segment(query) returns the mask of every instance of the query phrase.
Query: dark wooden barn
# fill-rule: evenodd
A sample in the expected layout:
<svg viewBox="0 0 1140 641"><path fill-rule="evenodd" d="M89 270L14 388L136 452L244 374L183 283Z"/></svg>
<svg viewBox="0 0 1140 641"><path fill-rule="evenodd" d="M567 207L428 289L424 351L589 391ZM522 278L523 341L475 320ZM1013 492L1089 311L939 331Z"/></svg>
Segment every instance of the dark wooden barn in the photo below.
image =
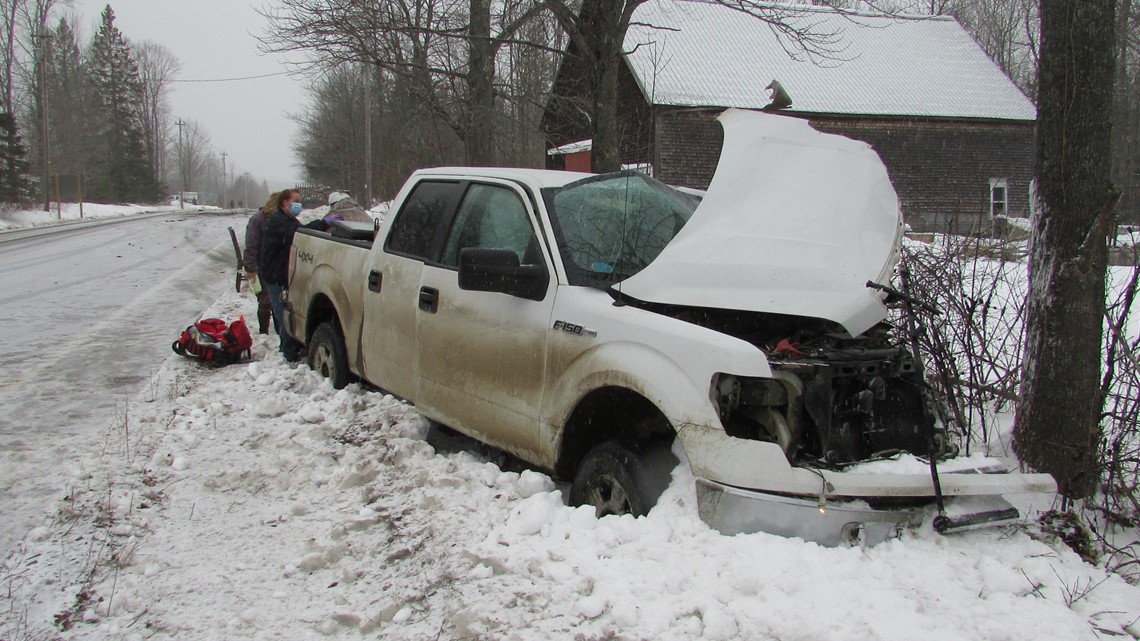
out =
<svg viewBox="0 0 1140 641"><path fill-rule="evenodd" d="M989 229L996 217L1027 217L1034 151L1035 107L974 42L959 24L949 17L903 18L856 14L843 16L825 9L806 9L794 19L829 41L810 54L759 20L720 5L682 0L652 0L638 9L625 43L626 53L618 90L623 163L649 167L654 176L669 184L705 188L711 180L721 148L721 131L714 118L726 107L769 109L791 102L777 113L809 120L815 128L868 142L887 165L908 224L916 231L942 230L977 231ZM589 97L578 58L571 49L563 59L542 123L552 148L583 141L590 135L580 102ZM557 152L548 157L548 166L558 168L566 159Z"/></svg>

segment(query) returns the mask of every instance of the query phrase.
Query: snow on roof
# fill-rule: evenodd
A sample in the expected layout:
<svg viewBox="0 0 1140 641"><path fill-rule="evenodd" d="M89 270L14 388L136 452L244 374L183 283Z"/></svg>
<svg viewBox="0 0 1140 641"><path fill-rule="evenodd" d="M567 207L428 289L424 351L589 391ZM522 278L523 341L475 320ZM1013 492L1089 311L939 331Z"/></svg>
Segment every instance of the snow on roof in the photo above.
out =
<svg viewBox="0 0 1140 641"><path fill-rule="evenodd" d="M834 34L835 43L827 47L825 56L811 56L760 20L723 6L682 0L654 0L638 7L625 40L628 63L647 98L652 104L762 108L771 103L768 84L777 79L793 100L791 112L924 116L1035 120L1035 106L996 66L956 21L947 17L897 17L862 14L841 15L829 10L784 7L795 14L790 22L818 34Z"/></svg>
<svg viewBox="0 0 1140 641"><path fill-rule="evenodd" d="M567 155L592 150L592 139L585 139L556 147L548 150L547 154L551 156L562 155Z"/></svg>

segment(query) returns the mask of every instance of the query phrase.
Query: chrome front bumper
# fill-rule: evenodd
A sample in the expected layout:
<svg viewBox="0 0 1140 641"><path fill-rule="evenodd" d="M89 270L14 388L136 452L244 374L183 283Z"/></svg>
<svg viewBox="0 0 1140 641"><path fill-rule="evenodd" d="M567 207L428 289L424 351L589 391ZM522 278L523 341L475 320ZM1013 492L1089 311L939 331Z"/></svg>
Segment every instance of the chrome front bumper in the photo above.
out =
<svg viewBox="0 0 1140 641"><path fill-rule="evenodd" d="M1017 510L1000 495L945 497L945 520L951 525L941 530L934 518L937 511L933 500L918 506L893 509L877 509L860 500L810 499L784 496L729 486L698 477L696 483L699 515L706 524L725 535L762 532L788 537L796 537L826 546L871 546L899 536L905 529L917 527L930 518L936 530L950 531L1007 523L1020 517Z"/></svg>
<svg viewBox="0 0 1140 641"><path fill-rule="evenodd" d="M696 482L699 514L702 520L711 527L726 535L745 533L764 532L789 537L797 537L826 546L855 545L873 545L899 535L905 528L918 526L930 513L930 508L901 508L897 510L874 509L861 501L817 501L745 490L698 478Z"/></svg>

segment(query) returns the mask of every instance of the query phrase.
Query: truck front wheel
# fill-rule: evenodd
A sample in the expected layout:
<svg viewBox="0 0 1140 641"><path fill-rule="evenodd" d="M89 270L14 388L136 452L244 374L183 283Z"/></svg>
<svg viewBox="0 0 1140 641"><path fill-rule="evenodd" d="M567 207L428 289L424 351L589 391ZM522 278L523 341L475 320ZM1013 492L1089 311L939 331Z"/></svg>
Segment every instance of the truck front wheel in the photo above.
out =
<svg viewBox="0 0 1140 641"><path fill-rule="evenodd" d="M348 362L344 340L338 327L331 322L325 322L318 326L313 335L309 347L309 365L311 369L325 377L329 378L334 388L341 389L350 383L353 378L348 366Z"/></svg>
<svg viewBox="0 0 1140 641"><path fill-rule="evenodd" d="M640 516L646 515L669 484L671 472L678 462L670 449L670 443L660 440L633 443L610 440L601 443L586 454L578 468L570 491L570 500L573 505L593 505L598 518L613 514L629 514Z"/></svg>

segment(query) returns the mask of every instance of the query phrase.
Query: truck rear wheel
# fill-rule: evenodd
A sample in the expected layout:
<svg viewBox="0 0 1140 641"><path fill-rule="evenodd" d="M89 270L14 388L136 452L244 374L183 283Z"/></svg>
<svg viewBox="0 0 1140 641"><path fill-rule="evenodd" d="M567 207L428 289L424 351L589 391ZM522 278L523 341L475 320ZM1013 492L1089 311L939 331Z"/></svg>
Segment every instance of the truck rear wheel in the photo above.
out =
<svg viewBox="0 0 1140 641"><path fill-rule="evenodd" d="M339 328L333 322L325 322L318 326L313 335L309 347L309 365L311 369L325 377L329 378L334 388L341 389L354 380L349 368L344 339Z"/></svg>
<svg viewBox="0 0 1140 641"><path fill-rule="evenodd" d="M570 500L573 505L593 505L597 516L628 514L643 516L650 511L669 484L671 473L678 461L670 449L670 443L660 440L633 443L610 440L601 443L586 454L578 468L570 491Z"/></svg>

